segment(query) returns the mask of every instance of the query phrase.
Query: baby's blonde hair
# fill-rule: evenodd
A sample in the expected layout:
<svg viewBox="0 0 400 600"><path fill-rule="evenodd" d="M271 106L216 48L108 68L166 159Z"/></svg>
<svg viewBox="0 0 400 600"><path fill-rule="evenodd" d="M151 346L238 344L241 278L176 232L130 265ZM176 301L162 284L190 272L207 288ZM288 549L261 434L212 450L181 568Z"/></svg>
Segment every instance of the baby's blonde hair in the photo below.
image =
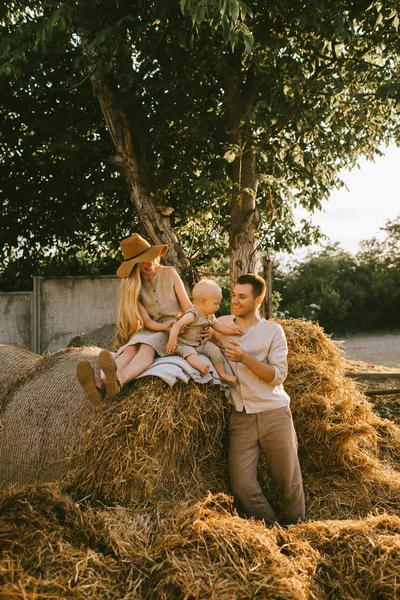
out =
<svg viewBox="0 0 400 600"><path fill-rule="evenodd" d="M137 263L133 268L129 276L120 280L120 292L119 305L117 317L116 330L113 346L117 349L127 343L131 337L143 328L143 322L138 310L138 298L141 290L140 263Z"/></svg>
<svg viewBox="0 0 400 600"><path fill-rule="evenodd" d="M203 298L207 297L211 290L221 292L221 289L216 282L210 279L202 279L193 287L192 294L193 301L195 304L199 302Z"/></svg>

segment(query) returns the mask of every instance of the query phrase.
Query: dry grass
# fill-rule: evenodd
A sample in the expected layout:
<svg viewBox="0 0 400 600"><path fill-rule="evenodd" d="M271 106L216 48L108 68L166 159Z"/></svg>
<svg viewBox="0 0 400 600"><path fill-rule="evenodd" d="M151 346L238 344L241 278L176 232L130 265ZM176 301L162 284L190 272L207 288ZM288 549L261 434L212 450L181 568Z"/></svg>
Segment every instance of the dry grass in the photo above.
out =
<svg viewBox="0 0 400 600"><path fill-rule="evenodd" d="M0 568L1 600L59 598L140 598L144 600L264 599L323 600L393 600L400 595L398 579L400 548L400 430L394 423L378 417L353 380L345 377L346 364L340 351L316 324L295 320L282 321L288 339L290 373L285 386L291 396L306 493L309 522L287 528L265 528L261 523L239 517L229 496L206 494L228 491L226 471L226 402L217 387L177 384L172 389L159 379L141 380L128 387L116 400L107 402L85 429L71 459L74 467L64 485L76 499L86 496L85 511L51 485L4 492L0 498ZM279 509L279 496L263 465L259 472L268 498ZM109 504L99 510L99 500Z"/></svg>
<svg viewBox="0 0 400 600"><path fill-rule="evenodd" d="M89 495L104 502L126 504L139 501L154 501L165 498L200 498L209 490L218 491L222 485L226 488L225 444L227 404L217 386L178 383L172 388L158 378L146 378L129 387L118 399L107 403L103 410L94 415L92 425L84 433L79 445L71 457L71 463L74 467L66 482L66 488L77 494Z"/></svg>
<svg viewBox="0 0 400 600"><path fill-rule="evenodd" d="M137 599L141 597L126 584L127 574L133 570L124 566L115 553L91 511L85 513L67 496L61 494L54 485L42 485L2 491L0 497L0 600L79 599Z"/></svg>
<svg viewBox="0 0 400 600"><path fill-rule="evenodd" d="M259 522L240 518L233 507L231 498L223 495L209 495L197 503L179 502L161 502L148 509L138 505L132 509L117 507L96 512L76 505L53 486L29 486L23 489L9 491L0 495L0 580L2 600L81 599L87 598L159 600L246 600L250 598L277 600L394 600L399 594L398 574L400 566L400 517L388 514L372 515L360 520L310 522L282 529L278 526L268 530Z"/></svg>
<svg viewBox="0 0 400 600"><path fill-rule="evenodd" d="M167 498L199 500L210 490L228 492L226 460L226 402L218 387L179 383L172 388L157 378L147 378L130 385L116 401L109 401L102 412L94 415L92 424L85 432L72 458L74 469L69 477L66 489L110 503L152 502ZM289 376L285 385L291 397L291 403L299 444L299 454L303 472L309 516L316 519L363 517L376 507L394 512L399 510L400 476L398 471L400 455L400 429L394 424L377 416L372 406L360 392L354 381L345 376L345 364L341 353L319 326L304 321L290 320L283 322L289 344ZM268 475L266 465L261 465L260 476L267 494L279 512L279 495Z"/></svg>
<svg viewBox="0 0 400 600"><path fill-rule="evenodd" d="M400 569L400 520L398 516L383 514L368 517L362 520L328 521L312 522L289 528L289 531L281 531L277 538L281 551L290 556L293 562L300 566L312 556L307 546L313 551L314 571L310 584L316 599L356 600L394 600L399 597L400 591L399 573Z"/></svg>

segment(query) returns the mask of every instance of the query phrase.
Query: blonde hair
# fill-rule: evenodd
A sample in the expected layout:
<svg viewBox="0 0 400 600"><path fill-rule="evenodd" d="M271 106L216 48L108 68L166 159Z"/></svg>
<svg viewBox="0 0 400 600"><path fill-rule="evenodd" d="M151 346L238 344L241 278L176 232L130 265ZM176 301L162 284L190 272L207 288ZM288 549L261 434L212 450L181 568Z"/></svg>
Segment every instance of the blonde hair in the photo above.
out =
<svg viewBox="0 0 400 600"><path fill-rule="evenodd" d="M201 299L207 297L210 291L217 291L221 292L221 289L216 282L210 279L202 279L193 287L192 294L193 302L196 303L200 302Z"/></svg>
<svg viewBox="0 0 400 600"><path fill-rule="evenodd" d="M118 311L117 315L116 332L113 344L114 348L117 349L127 343L132 336L136 334L139 330L143 328L143 322L138 310L138 299L141 289L140 263L136 263L129 276L120 280L120 295Z"/></svg>

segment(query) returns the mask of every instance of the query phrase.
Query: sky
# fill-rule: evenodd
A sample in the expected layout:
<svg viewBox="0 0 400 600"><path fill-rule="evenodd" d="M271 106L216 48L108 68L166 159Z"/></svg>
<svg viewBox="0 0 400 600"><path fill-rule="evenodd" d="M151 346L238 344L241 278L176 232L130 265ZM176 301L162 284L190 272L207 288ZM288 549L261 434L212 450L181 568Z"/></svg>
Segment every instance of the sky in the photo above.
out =
<svg viewBox="0 0 400 600"><path fill-rule="evenodd" d="M359 160L360 170L356 167L350 171L342 171L340 175L348 189L344 187L339 190L333 190L329 199L323 203L323 211L317 211L312 218L313 223L319 225L326 236L333 242L338 241L345 250L353 254L358 251L360 241L381 235L378 230L388 220L400 215L400 148L392 144L386 148L381 148L385 156L375 158L375 162L368 161L363 158ZM295 214L299 219L303 216L307 216L307 212L298 209ZM298 253L305 255L308 251L304 250L294 253L300 257Z"/></svg>

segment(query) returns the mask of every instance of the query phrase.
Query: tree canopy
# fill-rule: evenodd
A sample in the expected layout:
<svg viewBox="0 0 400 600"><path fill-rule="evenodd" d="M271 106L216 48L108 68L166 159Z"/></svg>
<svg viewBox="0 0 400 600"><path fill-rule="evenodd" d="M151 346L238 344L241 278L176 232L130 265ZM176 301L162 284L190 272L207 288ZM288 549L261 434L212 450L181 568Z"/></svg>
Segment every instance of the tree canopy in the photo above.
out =
<svg viewBox="0 0 400 600"><path fill-rule="evenodd" d="M385 2L276 0L267 4L259 0L246 4L240 0L184 0L180 2L111 0L35 0L28 9L25 2L14 1L2 9L0 51L1 172L2 214L0 236L3 262L22 253L32 268L43 249L75 253L79 247L95 253L115 253L120 238L139 226L150 241L170 244L169 259L191 278L188 258L200 265L229 247L232 275L257 268L258 250L288 249L315 241L319 234L307 221L295 227L292 209L299 204L313 212L334 186L340 186L339 169L354 165L361 154L372 158L382 143L400 139L398 114L400 102L398 0Z"/></svg>

